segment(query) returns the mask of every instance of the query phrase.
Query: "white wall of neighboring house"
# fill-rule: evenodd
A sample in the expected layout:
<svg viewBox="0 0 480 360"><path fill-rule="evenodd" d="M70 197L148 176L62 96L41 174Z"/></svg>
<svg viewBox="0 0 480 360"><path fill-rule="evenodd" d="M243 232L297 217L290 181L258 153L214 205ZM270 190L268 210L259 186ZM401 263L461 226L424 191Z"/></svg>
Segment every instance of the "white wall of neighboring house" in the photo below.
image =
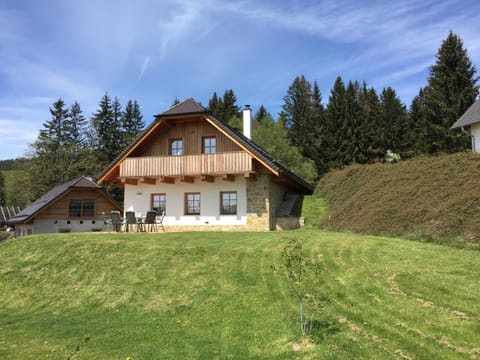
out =
<svg viewBox="0 0 480 360"><path fill-rule="evenodd" d="M203 182L196 178L194 183L181 182L178 180L173 184L158 183L154 185L150 184L140 183L136 185L125 184L124 210L128 211L141 212L144 216L149 209L150 211L151 194L156 193L166 193L166 214L163 223L166 225L178 226L211 225L244 225L247 223L246 210L247 208L246 181L243 176L236 176L234 181L224 181L219 177L215 177L213 183ZM220 192L225 191L237 191L237 215L220 215ZM201 195L201 210L199 216L184 214L184 194L191 192L199 192Z"/></svg>
<svg viewBox="0 0 480 360"><path fill-rule="evenodd" d="M472 151L480 153L480 123L474 123L476 124L472 124L471 127L470 131L472 138Z"/></svg>

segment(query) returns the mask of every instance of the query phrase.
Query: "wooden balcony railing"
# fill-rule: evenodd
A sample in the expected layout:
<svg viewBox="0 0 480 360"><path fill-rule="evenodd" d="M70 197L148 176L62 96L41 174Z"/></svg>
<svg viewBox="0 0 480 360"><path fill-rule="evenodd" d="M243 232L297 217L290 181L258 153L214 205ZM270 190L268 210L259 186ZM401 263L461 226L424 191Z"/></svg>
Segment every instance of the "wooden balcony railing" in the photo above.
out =
<svg viewBox="0 0 480 360"><path fill-rule="evenodd" d="M120 166L120 177L145 177L168 176L190 176L210 174L229 174L249 172L252 171L252 160L251 156L244 152L229 152L227 153L205 154L174 156L131 157L124 160Z"/></svg>

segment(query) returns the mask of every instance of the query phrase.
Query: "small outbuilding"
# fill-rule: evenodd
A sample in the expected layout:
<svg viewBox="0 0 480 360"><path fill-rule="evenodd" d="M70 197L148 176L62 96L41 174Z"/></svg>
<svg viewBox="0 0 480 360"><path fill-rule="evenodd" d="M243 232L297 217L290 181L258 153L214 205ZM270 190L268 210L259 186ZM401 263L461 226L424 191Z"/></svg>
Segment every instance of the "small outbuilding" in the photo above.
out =
<svg viewBox="0 0 480 360"><path fill-rule="evenodd" d="M466 128L470 128L468 133L471 137L472 151L479 153L480 151L480 99L475 101L459 119L452 125L451 129L455 129L459 128L463 130L461 131L467 132Z"/></svg>
<svg viewBox="0 0 480 360"><path fill-rule="evenodd" d="M15 226L15 233L17 237L33 234L44 233L101 231L104 225L104 216L112 211L123 211L120 205L100 186L87 177L81 177L56 187L45 194L29 206L13 217L9 219L8 223Z"/></svg>

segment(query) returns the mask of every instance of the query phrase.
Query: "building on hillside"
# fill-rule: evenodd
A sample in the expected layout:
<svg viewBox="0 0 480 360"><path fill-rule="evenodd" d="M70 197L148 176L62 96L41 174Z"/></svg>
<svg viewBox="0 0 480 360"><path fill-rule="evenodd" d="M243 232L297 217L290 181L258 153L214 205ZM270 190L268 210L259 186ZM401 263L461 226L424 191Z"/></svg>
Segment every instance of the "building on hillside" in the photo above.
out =
<svg viewBox="0 0 480 360"><path fill-rule="evenodd" d="M471 138L472 147L472 151L475 152L480 153L480 99L474 102L467 110L453 125L450 129L455 129L459 128L463 131L469 134ZM465 128L469 127L469 133Z"/></svg>
<svg viewBox="0 0 480 360"><path fill-rule="evenodd" d="M0 206L0 229L1 229L5 228L7 223L9 219L13 217L21 211L20 207L16 206Z"/></svg>
<svg viewBox="0 0 480 360"><path fill-rule="evenodd" d="M56 187L48 192L8 221L8 224L15 225L15 233L17 237L33 234L44 233L71 232L80 232L99 231L103 230L104 220L102 213L108 214L112 211L123 211L120 205L111 197L98 185L89 178L81 177Z"/></svg>
<svg viewBox="0 0 480 360"><path fill-rule="evenodd" d="M188 99L155 116L155 120L140 136L103 171L98 180L99 184L106 182L124 186L124 210L144 213L152 209L160 213L165 212L163 223L168 230L254 230L265 231L280 228L298 228L301 222L300 213L303 196L312 193L313 187L280 163L251 140L251 109L247 106L243 113L244 135L216 118L205 108L193 99Z"/></svg>

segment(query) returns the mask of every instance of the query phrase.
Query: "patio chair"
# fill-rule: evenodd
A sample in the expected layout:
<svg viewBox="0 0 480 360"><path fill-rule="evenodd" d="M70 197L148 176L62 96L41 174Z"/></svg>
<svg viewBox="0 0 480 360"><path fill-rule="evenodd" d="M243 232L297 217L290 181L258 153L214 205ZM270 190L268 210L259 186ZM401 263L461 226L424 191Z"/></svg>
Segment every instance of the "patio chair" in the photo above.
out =
<svg viewBox="0 0 480 360"><path fill-rule="evenodd" d="M119 211L111 211L110 217L111 215L111 221L112 229L117 232L120 232L121 230L122 222L121 215Z"/></svg>
<svg viewBox="0 0 480 360"><path fill-rule="evenodd" d="M164 232L165 232L165 228L164 227L163 222L165 215L165 210L163 210L160 216L160 219L156 222L157 226L161 226L163 231Z"/></svg>
<svg viewBox="0 0 480 360"><path fill-rule="evenodd" d="M165 216L165 211L162 211L162 215L161 215L159 220L157 220L158 213L154 210L149 210L151 211L147 211L147 216L145 219L145 226L148 226L149 231L153 231L154 228L156 232L159 226L161 226L163 231L165 231L165 229L163 225L163 219Z"/></svg>
<svg viewBox="0 0 480 360"><path fill-rule="evenodd" d="M125 212L125 217L126 223L125 221L126 228L126 232L129 232L133 230L134 229L132 228L137 226L137 220L135 214L136 213L132 211L129 211Z"/></svg>

